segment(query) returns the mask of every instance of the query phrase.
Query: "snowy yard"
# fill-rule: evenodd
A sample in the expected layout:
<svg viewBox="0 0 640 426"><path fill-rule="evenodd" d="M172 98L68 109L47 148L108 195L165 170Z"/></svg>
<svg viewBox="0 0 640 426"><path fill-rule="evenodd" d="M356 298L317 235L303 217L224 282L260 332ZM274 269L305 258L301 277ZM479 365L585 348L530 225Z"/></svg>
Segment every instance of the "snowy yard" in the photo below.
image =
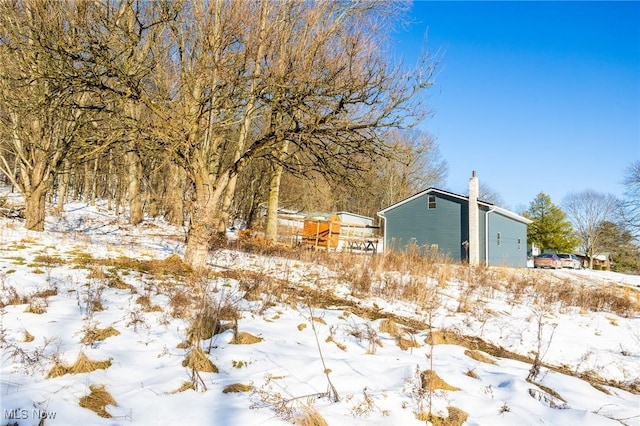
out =
<svg viewBox="0 0 640 426"><path fill-rule="evenodd" d="M49 217L45 233L26 232L18 220L0 219L1 401L2 425L288 425L307 414L330 425L423 425L429 412L452 424L483 425L640 425L640 277L597 271L490 270L473 273L458 265L433 265L433 276L381 267L371 255L350 257L348 269L346 261L310 262L304 255L297 258L253 254L229 248L212 252L210 273L189 276L174 256L182 253L184 232L151 220L136 228L120 223L106 211L72 203L60 217ZM544 294L528 291L525 282L556 289L586 286L598 292L575 292L576 305L544 302ZM540 371L527 381L536 353L540 362ZM615 302L607 303L583 299L605 294ZM216 320L208 334L203 326L212 315ZM204 355L197 366L188 359L197 354ZM385 297L395 285L398 297Z"/></svg>

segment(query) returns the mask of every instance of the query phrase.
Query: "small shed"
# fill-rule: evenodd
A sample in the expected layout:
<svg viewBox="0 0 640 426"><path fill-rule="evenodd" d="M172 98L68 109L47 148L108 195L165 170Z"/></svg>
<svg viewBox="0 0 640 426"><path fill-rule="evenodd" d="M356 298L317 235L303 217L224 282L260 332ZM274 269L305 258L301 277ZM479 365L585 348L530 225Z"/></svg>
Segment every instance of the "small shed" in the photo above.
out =
<svg viewBox="0 0 640 426"><path fill-rule="evenodd" d="M336 214L327 218L323 216L312 216L304 219L302 235L302 244L305 245L317 248L336 249L338 246L341 227L341 223L339 218Z"/></svg>

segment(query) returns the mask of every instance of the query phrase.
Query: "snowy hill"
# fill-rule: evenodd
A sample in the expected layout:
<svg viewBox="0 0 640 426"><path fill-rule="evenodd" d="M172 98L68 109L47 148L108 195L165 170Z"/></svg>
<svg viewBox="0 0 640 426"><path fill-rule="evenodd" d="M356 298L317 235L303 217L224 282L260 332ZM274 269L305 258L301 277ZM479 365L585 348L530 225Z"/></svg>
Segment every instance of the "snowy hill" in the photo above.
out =
<svg viewBox="0 0 640 426"><path fill-rule="evenodd" d="M179 261L185 232L153 220L135 228L121 223L108 212L81 204L70 204L62 215L48 218L45 233L26 232L20 220L0 219L1 401L2 425L275 425L279 424L380 425L442 424L493 425L640 425L640 277L597 271L553 271L470 268L397 254L361 255L296 252L288 254L254 244L251 251L241 250L242 242L212 252L209 271L194 273Z"/></svg>

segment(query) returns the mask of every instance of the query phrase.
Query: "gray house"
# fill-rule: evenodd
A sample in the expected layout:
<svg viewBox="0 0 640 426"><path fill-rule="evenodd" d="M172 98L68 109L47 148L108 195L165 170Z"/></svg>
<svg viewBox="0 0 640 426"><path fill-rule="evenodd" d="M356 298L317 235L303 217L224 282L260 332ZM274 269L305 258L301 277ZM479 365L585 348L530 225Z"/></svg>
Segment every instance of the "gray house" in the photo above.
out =
<svg viewBox="0 0 640 426"><path fill-rule="evenodd" d="M478 180L474 171L469 183L469 197L434 188L429 188L378 212L378 216L384 219L384 250L404 250L412 243L425 250L436 251L458 261L466 261L473 265L481 264L492 266L527 267L527 225L532 221L521 216L487 202L478 200Z"/></svg>

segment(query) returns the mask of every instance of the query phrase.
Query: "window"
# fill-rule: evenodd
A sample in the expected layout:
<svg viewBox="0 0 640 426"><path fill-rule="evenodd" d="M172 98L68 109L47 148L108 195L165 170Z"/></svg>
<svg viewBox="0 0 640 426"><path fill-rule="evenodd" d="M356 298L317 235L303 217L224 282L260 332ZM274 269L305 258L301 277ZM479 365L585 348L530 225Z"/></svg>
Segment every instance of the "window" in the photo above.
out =
<svg viewBox="0 0 640 426"><path fill-rule="evenodd" d="M497 234L497 246L501 246L501 234L499 231Z"/></svg>
<svg viewBox="0 0 640 426"><path fill-rule="evenodd" d="M428 209L435 209L436 207L436 196L434 195L429 195L428 198Z"/></svg>
<svg viewBox="0 0 640 426"><path fill-rule="evenodd" d="M521 249L521 240L519 237L517 240L517 246L519 252Z"/></svg>

